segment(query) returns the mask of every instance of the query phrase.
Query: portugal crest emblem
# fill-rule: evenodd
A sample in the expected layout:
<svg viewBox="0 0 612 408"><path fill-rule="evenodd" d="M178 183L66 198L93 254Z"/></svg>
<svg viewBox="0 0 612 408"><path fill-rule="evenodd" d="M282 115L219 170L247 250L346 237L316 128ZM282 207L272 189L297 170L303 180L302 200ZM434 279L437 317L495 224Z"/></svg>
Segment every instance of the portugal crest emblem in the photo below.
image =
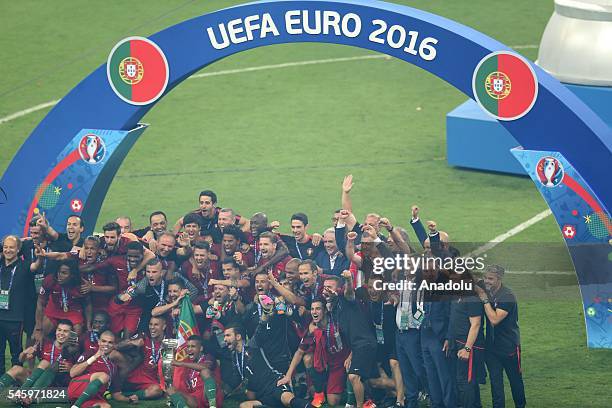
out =
<svg viewBox="0 0 612 408"><path fill-rule="evenodd" d="M138 84L142 80L144 73L144 68L141 62L137 58L133 57L125 57L120 63L118 68L120 77L125 83L129 85L133 85Z"/></svg>
<svg viewBox="0 0 612 408"><path fill-rule="evenodd" d="M505 73L498 71L496 71L491 73L486 77L485 82L485 88L488 95L493 98L499 100L503 99L510 95L511 89L511 82L509 77Z"/></svg>
<svg viewBox="0 0 612 408"><path fill-rule="evenodd" d="M86 134L81 140L79 144L78 150L82 160L90 164L96 164L102 161L106 153L106 149L104 141L98 136L94 134Z"/></svg>

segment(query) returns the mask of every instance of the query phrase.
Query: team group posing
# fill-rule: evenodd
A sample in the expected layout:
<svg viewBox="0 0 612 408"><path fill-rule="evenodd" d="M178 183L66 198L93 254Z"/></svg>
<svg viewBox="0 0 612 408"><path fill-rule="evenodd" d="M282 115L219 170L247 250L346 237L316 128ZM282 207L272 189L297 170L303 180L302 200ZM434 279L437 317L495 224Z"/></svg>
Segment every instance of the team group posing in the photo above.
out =
<svg viewBox="0 0 612 408"><path fill-rule="evenodd" d="M308 217L300 212L291 217L292 236L277 233L278 222L269 223L265 213L256 213L248 220L228 208L218 208L216 194L208 189L199 194L199 208L179 219L172 230L163 211L152 212L149 227L133 231L129 217L121 217L103 226L103 236L82 236L85 227L79 215L68 217L65 234L55 231L42 213L30 221L28 238L4 237L0 274L0 361L4 369L5 345L9 342L12 366L0 378L0 389L66 387L72 407L110 407L112 401L134 402L167 396L175 407L221 407L225 397L242 399L241 408L262 406L299 408L328 405L417 407L421 399L434 407L481 407L479 388L489 373L494 407L504 407L503 371L508 376L515 406L525 407L516 298L502 282L504 269L494 264L486 268L483 285L474 285L474 290L452 293L416 289L421 285L395 292L375 290L377 280L384 282L404 280L438 282L474 280L470 273L458 273L427 263L418 270L387 269L381 275L372 272L376 258L404 254L417 256L405 230L371 212L361 225L354 216L351 201L352 177L347 175L342 186L342 208L333 213L332 226L322 234L308 234ZM166 384L159 368L164 339L177 338L183 302L191 302L199 333L188 338L183 358L175 360L172 384ZM427 231L418 218L418 207L413 207L410 222L428 259L452 258L459 255L433 221L427 222ZM26 406L36 401L22 396L12 402ZM25 350L22 346L23 330L28 338Z"/></svg>

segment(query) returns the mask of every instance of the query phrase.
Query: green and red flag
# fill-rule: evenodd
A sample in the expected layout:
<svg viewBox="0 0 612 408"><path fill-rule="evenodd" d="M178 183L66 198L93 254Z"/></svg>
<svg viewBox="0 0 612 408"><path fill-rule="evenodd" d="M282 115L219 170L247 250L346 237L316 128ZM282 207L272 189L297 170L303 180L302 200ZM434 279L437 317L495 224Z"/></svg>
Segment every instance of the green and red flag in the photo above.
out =
<svg viewBox="0 0 612 408"><path fill-rule="evenodd" d="M177 333L178 346L176 350L175 357L176 360L181 361L187 357L186 347L187 339L193 335L199 335L199 332L192 303L188 294L181 301L180 305L179 322Z"/></svg>
<svg viewBox="0 0 612 408"><path fill-rule="evenodd" d="M125 102L136 105L145 105L153 102L159 98L165 90L169 80L169 69L165 55L157 45L149 39L141 37L130 37L120 41L112 50L107 60L107 76L112 90Z"/></svg>
<svg viewBox="0 0 612 408"><path fill-rule="evenodd" d="M472 84L474 96L477 102L484 110L497 119L502 120L515 120L527 114L536 101L538 90L538 82L534 70L527 61L515 54L503 51L499 51L490 54L481 60L474 71Z"/></svg>

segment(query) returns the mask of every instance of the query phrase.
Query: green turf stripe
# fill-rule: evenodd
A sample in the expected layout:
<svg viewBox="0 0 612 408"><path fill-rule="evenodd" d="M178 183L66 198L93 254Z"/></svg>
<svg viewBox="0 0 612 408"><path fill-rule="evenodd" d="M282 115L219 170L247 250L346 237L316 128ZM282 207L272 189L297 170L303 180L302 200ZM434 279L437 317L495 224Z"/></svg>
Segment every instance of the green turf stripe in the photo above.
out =
<svg viewBox="0 0 612 408"><path fill-rule="evenodd" d="M497 71L498 67L498 58L496 56L485 60L480 67L476 75L476 92L479 100L486 110L494 114L498 114L498 101L495 99L490 97L486 91L485 85L485 81L488 75L492 72Z"/></svg>
<svg viewBox="0 0 612 408"><path fill-rule="evenodd" d="M116 90L127 99L131 99L132 95L132 86L124 82L121 78L119 72L119 65L121 61L125 58L130 56L130 41L126 42L116 49L111 58L111 62L110 73L111 79Z"/></svg>

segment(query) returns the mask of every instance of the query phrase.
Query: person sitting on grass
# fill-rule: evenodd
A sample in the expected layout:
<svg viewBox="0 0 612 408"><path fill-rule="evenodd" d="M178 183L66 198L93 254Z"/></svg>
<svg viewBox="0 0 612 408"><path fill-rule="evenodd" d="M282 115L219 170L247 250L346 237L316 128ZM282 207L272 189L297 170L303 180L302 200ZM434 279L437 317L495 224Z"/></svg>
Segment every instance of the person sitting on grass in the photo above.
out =
<svg viewBox="0 0 612 408"><path fill-rule="evenodd" d="M70 375L72 379L68 387L68 397L70 401L74 401L71 408L86 408L90 407L107 408L111 408L111 405L105 400L104 393L108 387L114 395L119 392L119 384L116 384L117 365L110 355L114 349L116 340L115 334L110 331L101 332L98 342L99 346L98 350L94 355L87 358L84 354L80 356L77 363L70 370ZM135 396L133 400L137 400Z"/></svg>
<svg viewBox="0 0 612 408"><path fill-rule="evenodd" d="M156 316L151 318L149 322L148 333L144 333L132 337L131 339L120 342L116 347L115 352L123 354L127 362L127 382L122 382L122 393L116 395L115 399L119 401L130 402L134 402L129 397L136 396L138 401L160 399L163 395L163 391L160 386L160 381L158 373L158 364L161 358L163 345L162 342L165 336L166 324L166 320L164 316Z"/></svg>
<svg viewBox="0 0 612 408"><path fill-rule="evenodd" d="M58 387L67 387L70 378L68 374L76 359L79 348L77 343L78 339L69 335L73 333L73 324L68 320L60 320L55 331L55 340L44 339L42 343L37 343L25 349L19 356L20 362L33 361L36 357L40 360L35 369L31 372L26 368L20 365L15 365L0 377L0 390L21 384L21 390L32 388L43 389L51 386Z"/></svg>
<svg viewBox="0 0 612 408"><path fill-rule="evenodd" d="M204 353L203 338L197 335L193 335L188 338L186 346L186 350L188 358L181 361L174 360L171 364L175 367L173 377L173 385L169 387L166 391L169 396L174 408L210 408L221 407L223 402L223 393L219 375L215 371L216 360L209 354Z"/></svg>

